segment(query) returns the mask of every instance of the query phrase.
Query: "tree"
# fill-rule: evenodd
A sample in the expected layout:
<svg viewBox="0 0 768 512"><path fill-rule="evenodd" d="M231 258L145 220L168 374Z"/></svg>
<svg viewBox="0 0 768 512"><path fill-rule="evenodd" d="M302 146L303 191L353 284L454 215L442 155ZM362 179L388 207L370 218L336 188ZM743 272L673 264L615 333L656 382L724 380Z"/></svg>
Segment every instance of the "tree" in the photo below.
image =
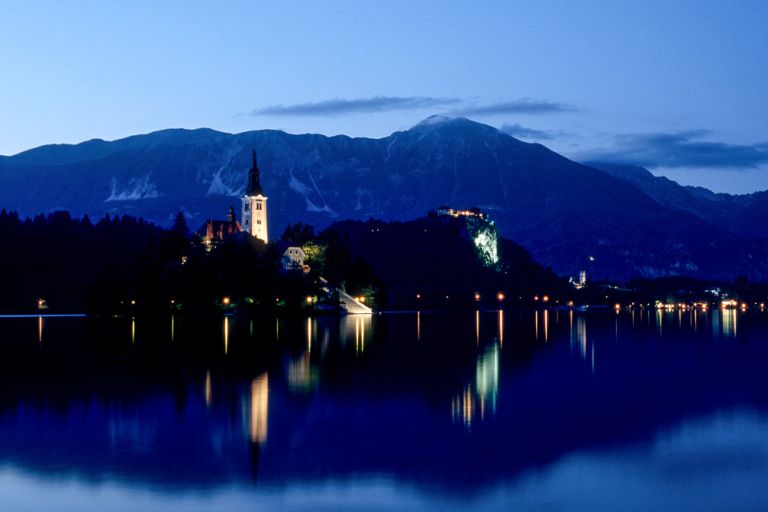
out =
<svg viewBox="0 0 768 512"><path fill-rule="evenodd" d="M189 237L190 231L183 211L179 211L175 219L174 223L172 227L172 231L185 239Z"/></svg>
<svg viewBox="0 0 768 512"><path fill-rule="evenodd" d="M315 239L315 232L313 226L299 222L295 224L289 224L285 229L280 239L282 241L286 241L292 244L300 246L312 241Z"/></svg>

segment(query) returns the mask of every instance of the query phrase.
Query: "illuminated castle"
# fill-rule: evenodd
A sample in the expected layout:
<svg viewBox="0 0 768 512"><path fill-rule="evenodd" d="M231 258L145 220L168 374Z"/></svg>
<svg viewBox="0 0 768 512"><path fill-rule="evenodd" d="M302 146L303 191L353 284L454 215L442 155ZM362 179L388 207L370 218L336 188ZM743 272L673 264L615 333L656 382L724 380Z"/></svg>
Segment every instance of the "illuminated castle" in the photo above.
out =
<svg viewBox="0 0 768 512"><path fill-rule="evenodd" d="M242 230L261 240L265 243L268 243L267 209L267 198L264 194L260 182L260 171L257 165L256 152L254 148L252 155L252 166L249 171L247 187L242 198Z"/></svg>

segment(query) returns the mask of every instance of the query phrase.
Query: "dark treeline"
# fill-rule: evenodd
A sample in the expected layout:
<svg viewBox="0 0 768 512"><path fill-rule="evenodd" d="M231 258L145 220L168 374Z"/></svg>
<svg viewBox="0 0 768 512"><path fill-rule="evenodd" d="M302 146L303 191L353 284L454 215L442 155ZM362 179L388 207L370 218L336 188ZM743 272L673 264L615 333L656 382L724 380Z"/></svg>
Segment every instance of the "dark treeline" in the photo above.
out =
<svg viewBox="0 0 768 512"><path fill-rule="evenodd" d="M0 252L0 266L3 270L3 281L0 287L0 307L4 312L34 309L38 298L43 298L57 311L81 311L93 305L98 286L132 277L141 278L142 270L171 260L183 250L185 241L171 232L139 219L127 216L103 218L94 223L86 216L80 219L72 218L68 212L57 212L21 220L17 213L1 210L0 215L0 238L2 245Z"/></svg>
<svg viewBox="0 0 768 512"><path fill-rule="evenodd" d="M498 244L498 263L490 265L480 257L471 234L462 220L433 216L406 222L341 221L316 235L311 226L300 224L288 226L279 242L267 245L243 232L215 245L210 251L192 235L182 214L170 230L133 217L73 218L63 211L21 220L15 212L0 211L0 268L4 269L0 294L0 313L35 311L38 299L45 299L52 312L82 312L117 313L147 311L232 309L279 310L316 309L337 304L332 289L339 288L364 299L375 309L492 307L499 305L546 306L589 304L639 303L714 300L720 296L765 303L768 286L740 280L727 284L682 278L638 279L621 286L593 282L582 290L575 290L566 280L533 261L525 249L500 237ZM284 272L280 258L289 244L303 247L308 268ZM722 290L716 295L707 292L713 289Z"/></svg>
<svg viewBox="0 0 768 512"><path fill-rule="evenodd" d="M215 250L209 251L191 235L183 215L178 216L172 228L166 229L133 217L105 217L94 223L88 217L72 218L66 211L22 219L15 213L2 210L0 214L0 238L3 242L0 259L4 277L0 292L0 312L28 312L37 308L37 299L44 299L52 312L76 312L116 313L146 311L159 312L175 309L191 311L228 307L263 309L306 307L306 297L319 295L322 291L317 276L324 271L336 278L341 286L351 286L353 294L366 289L373 298L382 293L372 285L374 280L369 268L361 262L350 260L348 251L334 243L324 244L322 258L315 258L316 268L310 273L281 271L281 251L287 243L266 245L249 235L242 233L216 245Z"/></svg>

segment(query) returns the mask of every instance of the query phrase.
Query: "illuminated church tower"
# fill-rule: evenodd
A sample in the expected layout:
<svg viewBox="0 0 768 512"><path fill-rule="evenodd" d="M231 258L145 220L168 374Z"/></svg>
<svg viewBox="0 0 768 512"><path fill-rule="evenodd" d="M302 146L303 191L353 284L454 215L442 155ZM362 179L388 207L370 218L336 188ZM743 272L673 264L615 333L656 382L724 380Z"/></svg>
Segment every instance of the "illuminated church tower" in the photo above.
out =
<svg viewBox="0 0 768 512"><path fill-rule="evenodd" d="M252 155L252 165L248 175L248 181L244 196L242 198L242 227L243 231L247 232L266 243L268 242L267 212L267 198L263 193L260 182L260 171L257 165L255 148Z"/></svg>

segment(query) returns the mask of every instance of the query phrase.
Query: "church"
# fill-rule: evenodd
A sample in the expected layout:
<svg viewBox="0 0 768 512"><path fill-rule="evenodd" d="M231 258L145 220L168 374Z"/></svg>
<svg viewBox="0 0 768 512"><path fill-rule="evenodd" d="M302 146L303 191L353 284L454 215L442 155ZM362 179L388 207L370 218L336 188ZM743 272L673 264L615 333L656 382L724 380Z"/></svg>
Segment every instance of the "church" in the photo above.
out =
<svg viewBox="0 0 768 512"><path fill-rule="evenodd" d="M261 173L257 163L255 148L252 153L252 164L248 174L248 179L244 194L241 198L242 205L241 216L241 222L236 221L234 208L230 208L228 220L221 220L207 219L196 232L205 247L209 250L219 243L242 232L246 232L265 243L269 242L268 233L267 198L264 194L260 181Z"/></svg>

